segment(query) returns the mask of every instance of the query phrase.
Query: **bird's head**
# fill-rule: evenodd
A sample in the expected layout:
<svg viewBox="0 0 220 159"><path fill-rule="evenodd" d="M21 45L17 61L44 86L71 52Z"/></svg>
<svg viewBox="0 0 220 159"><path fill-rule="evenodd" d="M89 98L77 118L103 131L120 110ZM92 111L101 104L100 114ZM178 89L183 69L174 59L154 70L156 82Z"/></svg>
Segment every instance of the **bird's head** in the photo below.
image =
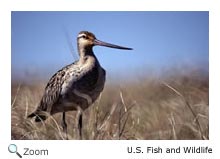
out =
<svg viewBox="0 0 220 159"><path fill-rule="evenodd" d="M82 31L78 34L77 38L78 46L81 48L92 48L92 47L97 45L99 46L103 46L112 48L121 49L128 50L132 50L132 48L129 48L121 46L108 43L101 41L97 39L96 38L94 34L90 32L86 31Z"/></svg>

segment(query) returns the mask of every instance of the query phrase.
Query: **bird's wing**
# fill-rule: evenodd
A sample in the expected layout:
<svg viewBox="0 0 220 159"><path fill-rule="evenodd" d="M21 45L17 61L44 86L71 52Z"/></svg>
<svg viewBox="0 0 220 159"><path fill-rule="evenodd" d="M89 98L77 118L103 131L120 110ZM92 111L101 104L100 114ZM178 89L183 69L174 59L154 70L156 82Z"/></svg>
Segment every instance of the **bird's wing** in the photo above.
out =
<svg viewBox="0 0 220 159"><path fill-rule="evenodd" d="M45 88L44 94L39 105L37 109L40 111L44 111L51 112L52 107L54 103L56 103L62 93L64 87L68 81L75 81L77 80L77 76L73 75L77 73L70 70L76 70L77 66L76 63L74 63L64 67L52 76L47 85ZM68 83L71 84L71 83L72 82Z"/></svg>

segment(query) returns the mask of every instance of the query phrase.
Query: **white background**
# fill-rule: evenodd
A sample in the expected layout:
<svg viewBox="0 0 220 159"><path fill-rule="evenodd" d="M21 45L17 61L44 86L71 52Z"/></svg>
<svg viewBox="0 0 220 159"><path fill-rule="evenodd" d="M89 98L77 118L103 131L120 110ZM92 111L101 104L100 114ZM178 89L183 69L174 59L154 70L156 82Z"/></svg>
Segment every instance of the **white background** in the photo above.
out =
<svg viewBox="0 0 220 159"><path fill-rule="evenodd" d="M0 3L0 158L5 159L19 159L16 155L8 152L8 146L10 143L14 143L18 145L18 152L23 153L23 147L29 147L35 149L49 149L49 156L45 157L37 157L31 156L22 158L27 158L32 159L36 158L43 159L61 158L62 157L66 159L74 158L117 159L138 159L142 158L153 159L204 159L219 159L220 153L220 79L220 32L220 4L218 4L218 0L185 0L181 1L177 0L153 0L149 1L143 0L79 0L75 2L74 0L36 0L38 1L30 0L1 0ZM210 91L209 96L210 102L209 106L210 128L210 140L206 141L151 141L147 140L143 141L11 141L11 11L33 11L95 11L99 10L104 11L138 11L136 10L146 11L209 11L209 38L210 82ZM127 154L127 146L141 146L144 148L148 146L152 146L164 148L168 147L189 146L208 146L213 148L213 154L190 154L186 155L180 154L156 154Z"/></svg>

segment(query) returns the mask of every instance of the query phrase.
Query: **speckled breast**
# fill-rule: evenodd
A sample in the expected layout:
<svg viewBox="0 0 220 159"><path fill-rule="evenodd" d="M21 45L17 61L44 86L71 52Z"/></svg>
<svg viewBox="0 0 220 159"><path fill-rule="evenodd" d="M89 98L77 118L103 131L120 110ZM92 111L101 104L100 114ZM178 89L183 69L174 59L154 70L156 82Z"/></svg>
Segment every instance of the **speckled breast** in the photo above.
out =
<svg viewBox="0 0 220 159"><path fill-rule="evenodd" d="M76 83L75 87L79 92L88 95L92 100L92 104L95 101L103 90L105 82L105 71L102 67L98 66L95 66L83 77L78 81Z"/></svg>

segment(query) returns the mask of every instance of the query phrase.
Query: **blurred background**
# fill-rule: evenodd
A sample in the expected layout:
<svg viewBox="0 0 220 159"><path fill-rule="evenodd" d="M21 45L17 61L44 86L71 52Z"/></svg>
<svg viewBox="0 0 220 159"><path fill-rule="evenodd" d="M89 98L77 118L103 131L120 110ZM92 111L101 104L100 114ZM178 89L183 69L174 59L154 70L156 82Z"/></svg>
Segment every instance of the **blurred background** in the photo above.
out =
<svg viewBox="0 0 220 159"><path fill-rule="evenodd" d="M76 38L79 32L83 30L89 31L95 34L98 39L115 44L134 48L134 51L125 51L95 46L94 51L101 64L107 71L107 78L114 78L116 74L118 79L126 77L132 78L140 76L144 74L149 75L149 73L159 74L169 68L173 68L182 67L182 69L186 69L194 67L201 69L205 72L208 73L209 41L209 12L115 12L99 12L12 12L12 75L13 79L25 79L29 77L37 76L46 80L54 73L62 67L75 61L78 57L76 42ZM74 56L70 53L74 53Z"/></svg>

